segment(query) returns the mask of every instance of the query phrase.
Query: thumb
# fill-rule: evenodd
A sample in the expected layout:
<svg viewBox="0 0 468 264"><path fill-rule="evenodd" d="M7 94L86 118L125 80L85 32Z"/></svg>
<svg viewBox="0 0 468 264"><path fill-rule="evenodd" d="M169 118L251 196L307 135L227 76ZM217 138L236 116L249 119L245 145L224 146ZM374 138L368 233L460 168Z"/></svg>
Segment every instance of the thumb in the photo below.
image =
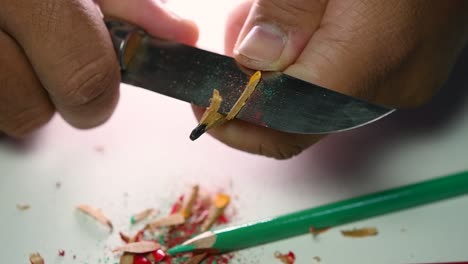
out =
<svg viewBox="0 0 468 264"><path fill-rule="evenodd" d="M251 9L234 49L234 56L241 64L249 68L261 70L283 70L295 61L319 26L323 14L326 6L327 0L316 1L304 0L256 0Z"/></svg>

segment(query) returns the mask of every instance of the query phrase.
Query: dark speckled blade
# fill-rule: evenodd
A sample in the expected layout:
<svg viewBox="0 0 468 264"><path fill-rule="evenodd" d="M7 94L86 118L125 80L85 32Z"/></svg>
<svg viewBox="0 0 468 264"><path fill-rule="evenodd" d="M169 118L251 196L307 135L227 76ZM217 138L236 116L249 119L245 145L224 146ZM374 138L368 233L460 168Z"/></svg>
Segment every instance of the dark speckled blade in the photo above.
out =
<svg viewBox="0 0 468 264"><path fill-rule="evenodd" d="M220 112L227 113L243 91L252 72L240 68L232 58L181 44L155 39L145 35L142 39L131 60L123 72L122 81L140 87L203 107L208 107L213 89L218 89L223 98L223 102ZM248 122L282 131L306 134L320 134L341 131L361 126L376 120L390 113L394 110L376 105L323 88L278 72L265 73L257 88L237 117Z"/></svg>

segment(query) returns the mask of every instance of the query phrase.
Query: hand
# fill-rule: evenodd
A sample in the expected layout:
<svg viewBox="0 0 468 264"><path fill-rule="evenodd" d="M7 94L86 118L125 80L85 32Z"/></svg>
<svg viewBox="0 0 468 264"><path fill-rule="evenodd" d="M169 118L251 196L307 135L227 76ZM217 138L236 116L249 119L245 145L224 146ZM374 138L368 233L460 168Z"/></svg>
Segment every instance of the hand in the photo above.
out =
<svg viewBox="0 0 468 264"><path fill-rule="evenodd" d="M103 22L102 15L93 0L0 0L0 131L14 137L21 137L46 123L57 110L67 122L78 128L89 128L99 125L109 118L118 100L120 72L109 34ZM98 0L97 2L104 14L120 18L141 26L153 35L194 45L198 36L197 28L193 23L179 18L164 10L155 0Z"/></svg>
<svg viewBox="0 0 468 264"><path fill-rule="evenodd" d="M467 42L468 34L468 1L412 0L413 1L387 0L258 0L245 3L232 13L227 26L226 45L226 52L233 55L241 64L252 69L281 71L301 79L350 95L362 98L372 102L399 108L417 106L427 101L445 81L458 54ZM319 140L319 136L289 134L251 125L240 121L235 121L211 131L212 135L228 145L250 152L278 158L288 158L298 153ZM195 108L196 115L200 117L201 111Z"/></svg>

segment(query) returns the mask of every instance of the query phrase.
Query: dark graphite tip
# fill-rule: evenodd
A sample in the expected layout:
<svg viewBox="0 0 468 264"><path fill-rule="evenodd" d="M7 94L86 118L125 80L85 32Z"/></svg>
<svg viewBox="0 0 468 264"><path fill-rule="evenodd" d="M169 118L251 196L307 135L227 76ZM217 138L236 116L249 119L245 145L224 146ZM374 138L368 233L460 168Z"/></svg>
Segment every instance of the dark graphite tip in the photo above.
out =
<svg viewBox="0 0 468 264"><path fill-rule="evenodd" d="M206 129L207 125L205 124L200 124L191 132L190 137L191 140L194 141L197 139L206 132Z"/></svg>

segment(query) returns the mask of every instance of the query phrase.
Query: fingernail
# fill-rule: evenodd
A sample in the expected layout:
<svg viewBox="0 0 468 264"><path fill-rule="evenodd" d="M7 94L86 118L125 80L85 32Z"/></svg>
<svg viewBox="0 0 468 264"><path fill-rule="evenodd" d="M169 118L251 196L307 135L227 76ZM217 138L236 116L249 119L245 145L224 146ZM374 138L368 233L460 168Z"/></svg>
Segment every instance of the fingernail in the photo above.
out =
<svg viewBox="0 0 468 264"><path fill-rule="evenodd" d="M264 24L260 25L254 26L241 42L236 51L237 54L259 62L268 63L272 63L278 60L280 57L286 44L287 38L286 34L281 30L275 26Z"/></svg>

